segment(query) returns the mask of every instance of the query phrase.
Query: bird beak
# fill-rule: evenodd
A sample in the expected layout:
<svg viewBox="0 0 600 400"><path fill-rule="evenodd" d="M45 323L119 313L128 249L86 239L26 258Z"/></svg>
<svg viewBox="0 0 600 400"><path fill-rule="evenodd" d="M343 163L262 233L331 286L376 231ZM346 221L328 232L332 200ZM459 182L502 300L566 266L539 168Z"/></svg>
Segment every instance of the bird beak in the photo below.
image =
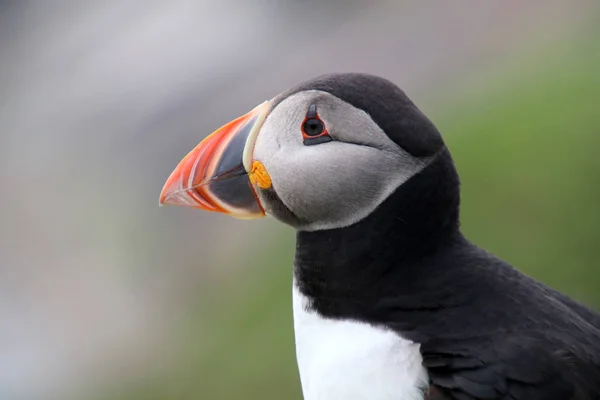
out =
<svg viewBox="0 0 600 400"><path fill-rule="evenodd" d="M191 207L209 211L222 212L237 218L248 219L264 217L265 213L256 194L252 182L263 188L266 181L270 187L270 179L261 163L252 160L252 154L256 138L265 119L270 110L270 103L266 101L248 113L228 123L211 134L186 155L168 178L161 192L159 203Z"/></svg>

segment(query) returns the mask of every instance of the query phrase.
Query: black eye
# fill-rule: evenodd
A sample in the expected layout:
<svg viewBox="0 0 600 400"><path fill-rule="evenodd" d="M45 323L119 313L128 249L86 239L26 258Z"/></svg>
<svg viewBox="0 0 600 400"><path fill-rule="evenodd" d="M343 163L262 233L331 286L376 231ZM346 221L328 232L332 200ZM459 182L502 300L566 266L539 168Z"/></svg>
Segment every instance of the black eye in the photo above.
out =
<svg viewBox="0 0 600 400"><path fill-rule="evenodd" d="M324 123L320 118L317 112L316 104L311 104L308 109L301 130L302 130L303 142L304 145L315 145L329 142L333 140L327 130Z"/></svg>
<svg viewBox="0 0 600 400"><path fill-rule="evenodd" d="M318 136L322 134L324 130L324 125L322 121L318 119L314 118L312 118L305 121L303 127L303 131L305 135L311 137Z"/></svg>

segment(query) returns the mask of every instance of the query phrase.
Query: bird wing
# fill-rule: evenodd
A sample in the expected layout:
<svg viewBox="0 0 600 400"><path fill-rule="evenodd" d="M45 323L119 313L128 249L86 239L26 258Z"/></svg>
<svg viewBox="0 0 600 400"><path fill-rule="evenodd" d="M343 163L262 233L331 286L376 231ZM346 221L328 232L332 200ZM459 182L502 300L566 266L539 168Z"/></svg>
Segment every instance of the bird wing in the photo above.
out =
<svg viewBox="0 0 600 400"><path fill-rule="evenodd" d="M575 312L589 324L593 326L597 329L600 329L600 313L597 312L575 301L563 294L555 290L549 288L547 289L552 296Z"/></svg>
<svg viewBox="0 0 600 400"><path fill-rule="evenodd" d="M431 385L425 397L426 400L481 400L485 399L530 400L600 400L600 368L592 363L588 363L581 357L577 357L569 350L552 348L552 342L538 338L508 335L498 339L482 338L463 340L429 340L421 345L424 366L428 369Z"/></svg>

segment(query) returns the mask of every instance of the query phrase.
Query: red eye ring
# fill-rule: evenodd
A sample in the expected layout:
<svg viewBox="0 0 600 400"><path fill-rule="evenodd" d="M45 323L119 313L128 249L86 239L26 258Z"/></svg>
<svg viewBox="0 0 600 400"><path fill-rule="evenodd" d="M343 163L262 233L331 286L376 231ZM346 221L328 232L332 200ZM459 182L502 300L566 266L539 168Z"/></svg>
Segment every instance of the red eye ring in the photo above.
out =
<svg viewBox="0 0 600 400"><path fill-rule="evenodd" d="M323 121L319 118L305 118L302 124L301 132L302 130L303 139L312 139L328 135L328 132Z"/></svg>
<svg viewBox="0 0 600 400"><path fill-rule="evenodd" d="M301 128L302 135L305 141L309 140L310 141L317 138L321 138L329 135L325 124L319 116L317 112L315 104L311 104L305 118L302 123Z"/></svg>

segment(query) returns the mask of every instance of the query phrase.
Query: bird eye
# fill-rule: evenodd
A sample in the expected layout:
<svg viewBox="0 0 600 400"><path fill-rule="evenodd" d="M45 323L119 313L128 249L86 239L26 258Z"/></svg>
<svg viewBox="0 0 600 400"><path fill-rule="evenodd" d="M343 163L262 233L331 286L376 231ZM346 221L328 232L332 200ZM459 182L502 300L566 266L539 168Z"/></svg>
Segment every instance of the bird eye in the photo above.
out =
<svg viewBox="0 0 600 400"><path fill-rule="evenodd" d="M318 119L309 119L304 122L303 128L303 132L308 136L311 137L317 136L323 133L324 129L324 125L322 121Z"/></svg>
<svg viewBox="0 0 600 400"><path fill-rule="evenodd" d="M317 114L316 104L311 104L307 112L301 128L305 146L306 145L313 145L328 142L332 140L328 133L324 123Z"/></svg>

